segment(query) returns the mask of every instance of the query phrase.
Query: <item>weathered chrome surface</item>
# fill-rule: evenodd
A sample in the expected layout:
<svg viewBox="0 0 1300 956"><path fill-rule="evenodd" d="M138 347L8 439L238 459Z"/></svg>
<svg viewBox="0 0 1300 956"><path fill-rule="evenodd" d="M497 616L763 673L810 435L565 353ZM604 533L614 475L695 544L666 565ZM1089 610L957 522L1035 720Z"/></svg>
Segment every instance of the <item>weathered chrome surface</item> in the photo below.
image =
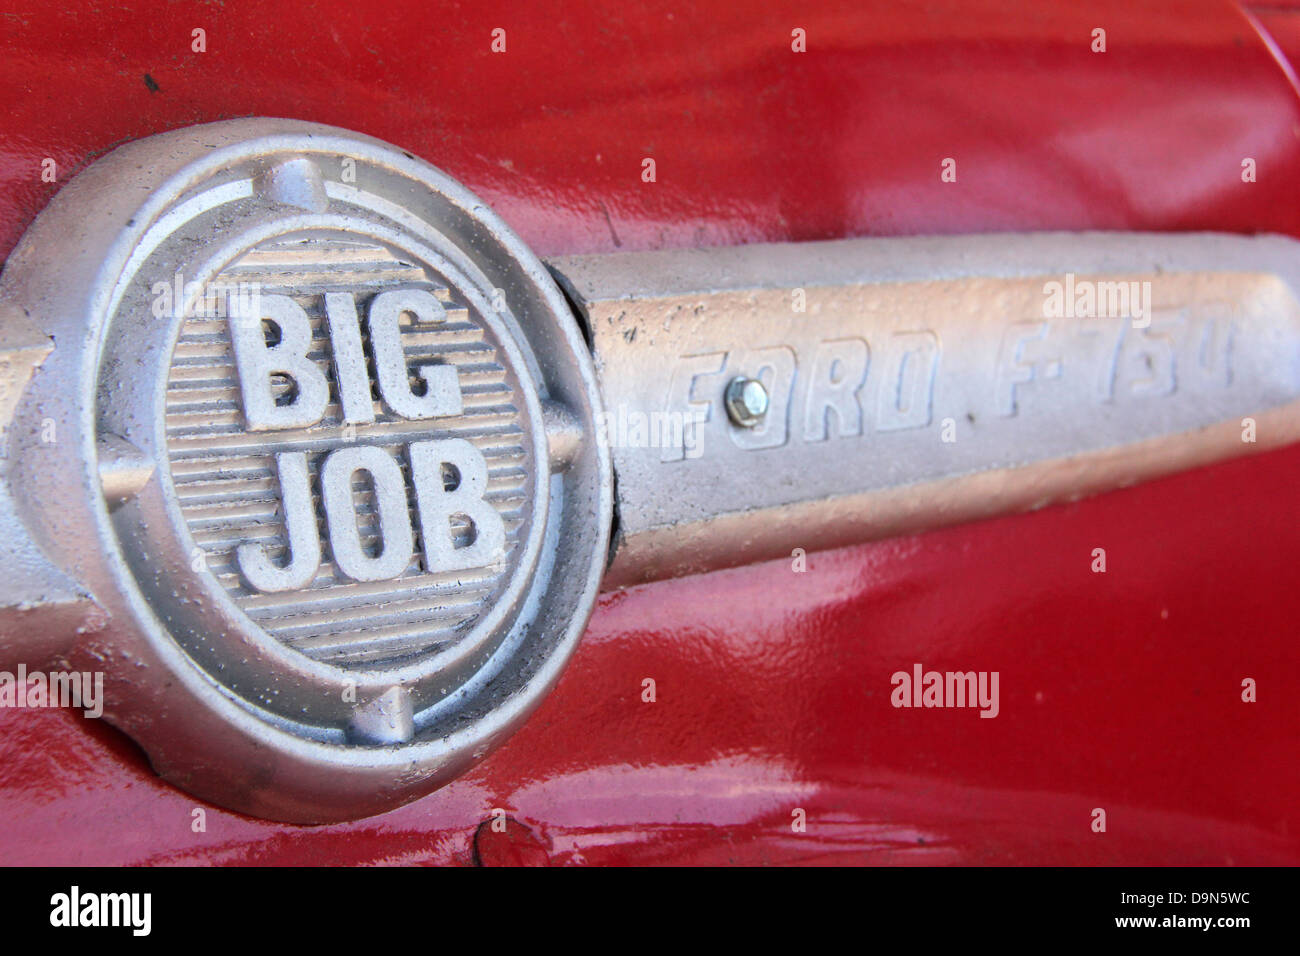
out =
<svg viewBox="0 0 1300 956"><path fill-rule="evenodd" d="M26 234L4 271L1 410L9 411L0 513L7 534L0 625L5 660L67 659L79 669L105 672L105 716L140 741L161 773L204 798L254 814L298 821L349 819L397 806L451 779L507 736L553 684L586 624L607 553L611 498L608 452L593 440L599 399L588 353L571 312L543 266L480 201L433 168L385 144L331 128L283 120L246 120L176 131L122 147L70 182ZM31 617L61 606L62 618Z"/></svg>
<svg viewBox="0 0 1300 956"><path fill-rule="evenodd" d="M1300 245L1286 238L1213 235L1045 234L849 241L558 258L549 262L590 327L605 409L602 432L611 447L617 482L617 534L605 588L741 564L1067 500L1300 438ZM762 425L741 428L727 413L726 388L738 375L761 379L771 404Z"/></svg>

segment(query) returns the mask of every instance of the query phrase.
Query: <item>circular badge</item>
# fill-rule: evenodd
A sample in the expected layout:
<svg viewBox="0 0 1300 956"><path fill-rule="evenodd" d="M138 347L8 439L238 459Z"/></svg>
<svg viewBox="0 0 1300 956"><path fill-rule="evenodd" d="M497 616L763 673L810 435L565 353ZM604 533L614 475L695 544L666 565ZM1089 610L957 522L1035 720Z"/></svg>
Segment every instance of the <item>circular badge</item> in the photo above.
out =
<svg viewBox="0 0 1300 956"><path fill-rule="evenodd" d="M241 120L180 130L124 146L77 176L28 232L5 273L6 286L58 345L34 384L77 437L53 455L21 466L76 503L47 521L44 544L65 553L113 623L78 649L105 664L107 715L143 744L161 773L203 797L258 815L306 822L351 818L390 808L446 783L515 728L555 681L590 614L607 550L611 507L610 464L593 428L600 405L590 356L569 309L544 267L481 201L436 169L388 144L335 129L285 120Z"/></svg>

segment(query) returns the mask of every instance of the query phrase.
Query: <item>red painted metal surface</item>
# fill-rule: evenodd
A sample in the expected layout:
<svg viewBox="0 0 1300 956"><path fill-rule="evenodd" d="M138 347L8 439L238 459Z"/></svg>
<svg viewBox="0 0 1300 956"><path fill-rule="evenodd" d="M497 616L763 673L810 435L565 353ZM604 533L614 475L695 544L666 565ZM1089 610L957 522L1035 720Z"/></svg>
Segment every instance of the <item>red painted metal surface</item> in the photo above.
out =
<svg viewBox="0 0 1300 956"><path fill-rule="evenodd" d="M0 710L0 863L818 863L1300 863L1300 657L1297 653L1300 449L1289 449L1043 512L812 556L803 575L781 562L606 595L562 683L523 730L474 771L438 793L378 819L316 828L264 823L206 806L206 832L193 832L194 799L157 779L136 747L108 726L63 712ZM1252 17L1229 5L979 3L710 4L561 9L328 1L309 6L108 8L14 2L0 20L0 256L7 253L59 185L41 182L41 159L56 159L60 182L117 143L177 126L249 114L292 116L356 129L403 145L469 184L541 254L794 239L1031 229L1208 229L1300 235L1300 94L1283 64L1300 46L1300 15L1283 3ZM988 721L970 710L902 710L889 706L890 674L918 662L936 670L999 670L1002 713ZM1242 677L1259 681L1259 703L1240 701ZM1108 550L1107 574L1089 571L1095 547ZM939 181L943 158L957 159L957 183ZM641 182L642 158L656 158L658 182ZM489 52L494 27L506 29L507 53ZM808 53L790 51L793 28L807 30ZM504 833L483 825L496 807L508 814ZM1258 182L1241 182L1242 158L1256 159ZM1108 810L1107 833L1090 830L1094 807ZM1107 52L1090 51L1093 28L1107 30ZM657 680L657 701L641 701L643 678ZM207 52L191 52L193 29L205 29ZM793 809L806 811L807 832L792 832Z"/></svg>

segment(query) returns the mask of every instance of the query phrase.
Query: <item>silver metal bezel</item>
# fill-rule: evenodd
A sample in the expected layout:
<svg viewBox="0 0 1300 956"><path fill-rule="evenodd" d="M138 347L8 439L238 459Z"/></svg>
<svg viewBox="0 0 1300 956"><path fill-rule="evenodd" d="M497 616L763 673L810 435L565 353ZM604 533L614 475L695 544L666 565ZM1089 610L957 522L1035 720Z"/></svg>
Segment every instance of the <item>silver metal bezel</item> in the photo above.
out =
<svg viewBox="0 0 1300 956"><path fill-rule="evenodd" d="M377 140L313 124L258 118L178 130L127 145L94 164L69 184L29 231L4 272L4 292L59 344L31 384L15 428L21 451L10 479L42 547L83 582L110 615L109 627L76 643L70 655L106 672L106 716L141 742L161 774L202 797L260 816L305 822L355 818L398 806L446 782L510 734L554 683L587 622L607 553L612 502L609 453L593 437L599 398L589 353L566 304L545 268L481 200L429 165ZM532 436L538 504L526 551L507 596L456 655L455 668L436 656L403 670L344 670L252 641L249 657L263 656L252 692L195 658L171 634L178 612L159 599L169 590L189 601L239 615L210 574L188 568L189 541L176 506L161 447L160 391L170 359L169 343L149 354L139 339L114 343L113 317L137 270L160 246L140 252L151 229L171 232L188 218L175 210L212 185L232 182L232 175L323 157L352 159L368 189L383 188L389 221L401 223L383 239L417 256L442 255L469 295L502 288L510 308L495 330L522 385ZM347 735L337 689L354 681L358 708L398 685L413 698L414 733L406 744L358 743ZM107 500L96 452L105 434L133 443L153 465L152 477L122 504ZM328 224L308 189L270 204L262 235ZM99 381L106 357L133 348L153 361L154 379ZM187 275L198 267L213 274L248 237L232 240L224 229L216 241L185 259ZM158 536L157 522L165 522L174 546L157 555L156 584L141 588L141 556ZM557 457L545 429L548 421L578 422L585 437L574 446L570 427ZM33 450L39 425L53 410L65 436L48 449ZM306 721L288 718L311 695L334 702L309 708ZM268 708L258 691L285 693L290 707ZM163 337L174 343L179 321Z"/></svg>

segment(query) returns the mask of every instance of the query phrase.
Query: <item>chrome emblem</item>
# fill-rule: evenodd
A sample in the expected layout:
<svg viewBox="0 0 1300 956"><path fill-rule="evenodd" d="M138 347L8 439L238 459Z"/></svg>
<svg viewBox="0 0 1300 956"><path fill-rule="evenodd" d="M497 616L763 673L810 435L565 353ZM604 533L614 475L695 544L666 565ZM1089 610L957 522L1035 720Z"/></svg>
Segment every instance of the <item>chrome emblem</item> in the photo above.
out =
<svg viewBox="0 0 1300 956"><path fill-rule="evenodd" d="M58 343L28 383L10 435L10 484L34 544L108 616L103 628L68 645L107 674L105 715L141 741L162 774L199 795L249 813L297 821L343 820L395 807L443 784L506 737L554 682L586 623L607 555L611 505L609 454L591 435L600 406L589 351L549 272L480 201L432 167L388 145L342 131L292 121L246 120L180 130L122 147L70 183L29 232L4 273L4 298ZM41 446L39 431L53 411L59 440ZM46 504L24 509L28 494Z"/></svg>

